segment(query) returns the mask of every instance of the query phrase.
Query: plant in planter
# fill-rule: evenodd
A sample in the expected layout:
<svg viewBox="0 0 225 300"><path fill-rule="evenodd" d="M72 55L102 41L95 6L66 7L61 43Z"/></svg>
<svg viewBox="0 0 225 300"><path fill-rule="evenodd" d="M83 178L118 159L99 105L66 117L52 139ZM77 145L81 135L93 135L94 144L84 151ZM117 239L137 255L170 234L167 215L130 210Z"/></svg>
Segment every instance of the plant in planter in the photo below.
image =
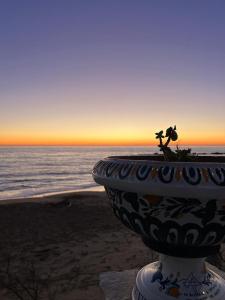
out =
<svg viewBox="0 0 225 300"><path fill-rule="evenodd" d="M165 138L161 130L156 136L160 142L159 146L164 155L150 156L122 156L105 158L97 163L93 170L94 180L98 183L104 185L115 215L127 226L132 230L141 235L143 242L149 247L160 253L159 261L148 265L141 269L138 273L132 295L132 300L159 300L175 298L189 300L203 300L210 299L223 300L225 293L225 281L212 271L207 269L203 258L218 252L221 243L225 240L225 157L197 156L191 155L190 149L172 151L168 146L170 142L177 139L176 127L169 127L166 131Z"/></svg>
<svg viewBox="0 0 225 300"><path fill-rule="evenodd" d="M160 144L158 146L163 153L165 160L170 161L190 161L192 158L191 153L191 149L182 149L182 150L177 147L176 151L175 152L171 150L172 149L168 146L170 142L171 141L175 141L178 139L178 135L176 131L176 124L173 129L173 127L171 127L167 128L165 137L163 134L163 130L159 131L161 132L156 133L156 139L158 139L160 140ZM163 138L167 138L167 139L164 145L163 143Z"/></svg>

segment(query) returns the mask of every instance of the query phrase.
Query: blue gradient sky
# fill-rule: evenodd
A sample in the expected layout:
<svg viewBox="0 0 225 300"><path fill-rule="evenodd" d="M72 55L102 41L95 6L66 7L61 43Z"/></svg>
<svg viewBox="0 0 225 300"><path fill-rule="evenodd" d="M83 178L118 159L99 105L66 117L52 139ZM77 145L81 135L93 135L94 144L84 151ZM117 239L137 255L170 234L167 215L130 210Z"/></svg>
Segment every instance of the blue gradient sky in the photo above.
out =
<svg viewBox="0 0 225 300"><path fill-rule="evenodd" d="M0 116L0 144L147 144L153 141L155 131L176 124L182 137L181 143L225 144L225 124L224 120L225 100L225 0L190 0L100 1L96 0L34 1L5 1L0 1L0 99L1 103Z"/></svg>

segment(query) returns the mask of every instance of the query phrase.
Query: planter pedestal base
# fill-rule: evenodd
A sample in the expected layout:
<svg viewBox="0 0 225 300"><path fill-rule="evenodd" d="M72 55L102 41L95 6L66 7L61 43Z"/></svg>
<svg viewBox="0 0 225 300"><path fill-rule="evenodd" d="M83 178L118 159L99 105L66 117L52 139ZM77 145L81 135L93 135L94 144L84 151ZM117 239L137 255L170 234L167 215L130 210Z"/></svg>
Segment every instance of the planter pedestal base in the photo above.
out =
<svg viewBox="0 0 225 300"><path fill-rule="evenodd" d="M204 258L179 258L165 255L161 255L159 261L150 264L141 269L138 273L135 286L132 293L132 300L170 300L174 298L182 300L225 300L225 280L211 270L207 269Z"/></svg>

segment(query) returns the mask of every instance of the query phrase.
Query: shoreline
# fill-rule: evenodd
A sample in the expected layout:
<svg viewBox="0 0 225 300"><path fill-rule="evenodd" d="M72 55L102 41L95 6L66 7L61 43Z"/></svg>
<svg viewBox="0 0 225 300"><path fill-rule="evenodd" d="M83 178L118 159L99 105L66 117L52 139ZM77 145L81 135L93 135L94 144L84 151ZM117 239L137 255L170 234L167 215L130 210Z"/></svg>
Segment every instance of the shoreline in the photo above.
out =
<svg viewBox="0 0 225 300"><path fill-rule="evenodd" d="M17 203L35 202L39 202L39 201L43 202L44 200L49 201L54 200L51 198L57 198L57 199L61 197L70 197L77 194L94 193L98 193L104 192L104 188L101 186L95 186L97 187L92 187L84 189L71 190L67 191L51 192L40 194L28 196L13 198L4 199L0 199L0 206L1 204L12 203L10 204Z"/></svg>
<svg viewBox="0 0 225 300"><path fill-rule="evenodd" d="M102 189L97 190L89 189L80 189L82 190L65 191L54 193L49 193L32 196L18 198L4 199L0 200L0 207L1 205L10 204L17 204L22 203L20 204L27 203L55 203L63 201L67 199L68 198L82 198L84 197L93 195L94 196L100 194L104 194L106 190Z"/></svg>
<svg viewBox="0 0 225 300"><path fill-rule="evenodd" d="M91 177L91 171L96 162L103 157L127 155L150 155L159 154L157 146L148 148L144 147L139 150L134 147L127 148L122 147L121 150L114 150L110 149L106 150L99 149L94 155L86 159L85 153L78 151L79 155L76 155L77 151L72 151L66 152L61 148L49 152L44 150L35 152L29 150L23 151L2 152L3 158L0 164L2 178L1 185L0 202L7 200L11 202L18 199L38 199L46 196L77 192L101 190L94 182ZM207 147L195 148L192 149L193 153L218 156L222 155L225 156L225 148L213 146L211 148ZM55 165L55 155L60 156L60 161ZM49 162L46 158L46 155L49 155Z"/></svg>

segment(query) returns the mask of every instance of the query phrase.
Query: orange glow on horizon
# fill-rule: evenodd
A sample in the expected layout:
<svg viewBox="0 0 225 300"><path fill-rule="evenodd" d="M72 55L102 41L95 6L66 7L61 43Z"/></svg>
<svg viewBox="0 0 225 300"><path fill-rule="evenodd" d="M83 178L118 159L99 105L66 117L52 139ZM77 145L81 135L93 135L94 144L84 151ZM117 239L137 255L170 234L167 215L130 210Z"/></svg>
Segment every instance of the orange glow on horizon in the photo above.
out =
<svg viewBox="0 0 225 300"><path fill-rule="evenodd" d="M158 141L154 139L140 138L130 138L132 137L124 138L118 137L108 138L110 137L104 138L89 137L81 138L61 138L49 137L39 138L31 137L23 138L15 137L14 139L5 137L0 139L0 146L158 146ZM209 138L205 137L197 138L187 138L183 139L179 139L177 142L173 142L169 145L174 146L183 146L187 145L192 146L225 146L225 139L218 138Z"/></svg>

